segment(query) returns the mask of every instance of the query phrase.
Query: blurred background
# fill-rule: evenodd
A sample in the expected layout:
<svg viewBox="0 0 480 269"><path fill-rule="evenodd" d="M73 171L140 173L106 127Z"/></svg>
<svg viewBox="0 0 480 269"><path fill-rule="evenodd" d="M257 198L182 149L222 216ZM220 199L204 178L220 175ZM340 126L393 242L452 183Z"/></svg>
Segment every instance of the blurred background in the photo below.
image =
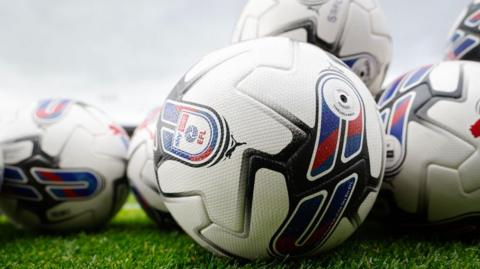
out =
<svg viewBox="0 0 480 269"><path fill-rule="evenodd" d="M173 1L159 0L55 0L47 1L25 0L0 0L0 119L14 107L40 98L61 97L77 98L99 106L123 125L137 125L149 109L162 103L163 99L183 74L205 54L228 45L237 19L247 0L177 0ZM471 1L467 0L379 0L388 20L394 43L394 55L386 82L406 71L417 66L442 60L449 31L459 13Z"/></svg>

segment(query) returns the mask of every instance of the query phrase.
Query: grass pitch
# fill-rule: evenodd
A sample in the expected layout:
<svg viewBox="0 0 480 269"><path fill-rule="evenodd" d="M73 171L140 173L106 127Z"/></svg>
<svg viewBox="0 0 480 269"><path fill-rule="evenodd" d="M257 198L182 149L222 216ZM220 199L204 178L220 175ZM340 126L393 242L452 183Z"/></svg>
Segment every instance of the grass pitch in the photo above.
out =
<svg viewBox="0 0 480 269"><path fill-rule="evenodd" d="M454 241L444 241L437 239L427 239L416 236L394 234L367 223L347 242L335 250L315 259L309 259L263 262L248 262L217 257L204 250L181 231L175 228L159 228L150 221L131 199L127 205L105 229L94 233L82 233L63 236L39 234L17 229L7 222L4 217L0 217L0 268L183 268L235 268L239 267L252 268L415 268L480 268L480 245L478 240L469 243Z"/></svg>

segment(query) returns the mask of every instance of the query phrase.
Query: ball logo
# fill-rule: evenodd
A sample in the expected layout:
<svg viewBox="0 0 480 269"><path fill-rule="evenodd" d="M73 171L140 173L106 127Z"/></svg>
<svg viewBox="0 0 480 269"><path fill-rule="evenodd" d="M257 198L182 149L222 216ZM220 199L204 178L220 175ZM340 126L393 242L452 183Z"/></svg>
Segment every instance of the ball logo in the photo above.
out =
<svg viewBox="0 0 480 269"><path fill-rule="evenodd" d="M307 175L308 180L314 181L331 172L335 166L339 154L341 154L341 162L346 163L361 153L364 134L364 109L361 100L352 83L339 71L330 70L321 74L317 86L317 103L319 115L317 115L317 130L316 141L309 168Z"/></svg>
<svg viewBox="0 0 480 269"><path fill-rule="evenodd" d="M161 122L160 141L163 151L169 155L175 158L194 166L202 166L208 164L214 160L223 147L224 138L225 134L223 133L227 126L214 111L208 108L195 105L176 102L171 100L167 100L162 113Z"/></svg>
<svg viewBox="0 0 480 269"><path fill-rule="evenodd" d="M55 122L62 118L66 113L70 107L74 102L68 99L49 99L45 100L41 100L34 113L34 117L37 122L42 123L50 123Z"/></svg>

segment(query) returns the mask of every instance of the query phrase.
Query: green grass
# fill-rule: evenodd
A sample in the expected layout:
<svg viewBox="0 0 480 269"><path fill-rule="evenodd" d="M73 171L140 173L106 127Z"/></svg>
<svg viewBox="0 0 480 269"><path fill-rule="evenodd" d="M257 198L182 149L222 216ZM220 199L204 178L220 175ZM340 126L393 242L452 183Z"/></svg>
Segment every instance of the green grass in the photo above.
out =
<svg viewBox="0 0 480 269"><path fill-rule="evenodd" d="M151 222L140 209L134 207L130 201L128 206L124 208L109 226L98 232L62 236L39 234L17 229L7 222L4 218L0 218L0 268L161 268L176 268L189 267L202 268L237 267L254 268L258 267L271 268L383 268L480 268L480 249L476 242L466 243L423 238L416 236L390 233L372 224L365 225L349 240L339 248L318 258L310 259L248 263L244 261L220 258L209 253L198 246L184 233L174 228L160 229Z"/></svg>

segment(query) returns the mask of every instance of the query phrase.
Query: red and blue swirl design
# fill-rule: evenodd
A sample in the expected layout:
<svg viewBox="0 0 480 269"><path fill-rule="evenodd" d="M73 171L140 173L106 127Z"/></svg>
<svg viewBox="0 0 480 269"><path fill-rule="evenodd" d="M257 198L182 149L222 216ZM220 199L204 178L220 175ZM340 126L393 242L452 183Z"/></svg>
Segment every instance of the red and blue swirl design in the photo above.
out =
<svg viewBox="0 0 480 269"><path fill-rule="evenodd" d="M87 199L94 196L102 186L102 182L101 178L92 172L88 171L73 171L57 169L36 168L32 168L31 172L35 179L40 183L46 185L46 190L54 200L65 201L83 199Z"/></svg>
<svg viewBox="0 0 480 269"><path fill-rule="evenodd" d="M278 234L273 241L272 246L273 253L278 256L301 256L313 252L322 246L335 228L341 218L350 198L353 194L358 177L357 174L352 174L337 185L330 198L327 205L327 191L322 191L300 202L297 206L288 220L283 226Z"/></svg>
<svg viewBox="0 0 480 269"><path fill-rule="evenodd" d="M62 116L65 112L67 108L74 101L67 99L47 99L40 101L40 102L36 110L35 111L35 117L40 120L51 121L57 120L58 119L62 117Z"/></svg>

